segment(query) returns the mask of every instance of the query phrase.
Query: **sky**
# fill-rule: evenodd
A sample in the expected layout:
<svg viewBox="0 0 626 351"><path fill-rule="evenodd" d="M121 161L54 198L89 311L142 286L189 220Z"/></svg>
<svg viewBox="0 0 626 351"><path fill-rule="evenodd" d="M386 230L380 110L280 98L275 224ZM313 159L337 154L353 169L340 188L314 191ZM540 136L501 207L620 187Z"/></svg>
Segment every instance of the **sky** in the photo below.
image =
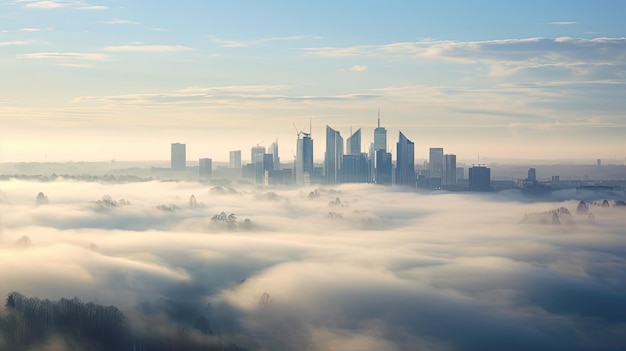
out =
<svg viewBox="0 0 626 351"><path fill-rule="evenodd" d="M626 103L626 25L623 20L626 4L620 1L315 1L293 3L284 1L107 1L18 0L0 2L0 124L0 162L45 161L168 160L170 143L186 142L188 161L203 157L226 162L229 150L241 149L245 159L254 144L268 146L278 138L282 162L291 162L295 150L297 130L308 130L311 120L316 160L323 160L324 129L327 124L348 137L351 129L362 128L364 150L372 140L378 111L388 132L388 148L394 152L399 130L415 143L417 160L427 158L429 147L441 147L468 163L480 157L531 159L623 159Z"/></svg>
<svg viewBox="0 0 626 351"><path fill-rule="evenodd" d="M417 194L369 184L346 184L334 188L268 189L239 185L233 188L213 187L191 182L148 182L117 184L57 179L48 183L12 179L0 181L0 300L15 290L25 296L56 301L65 298L116 306L126 315L130 327L177 342L181 326L188 326L192 335L202 338L191 326L198 315L208 319L219 340L232 342L249 350L469 351L480 350L624 350L626 323L626 247L623 228L626 208L609 199L610 207L603 207L597 194L563 190L554 192L538 201L526 201L515 191L486 194ZM238 218L230 225L210 219L221 212ZM576 212L579 200L588 200L589 213ZM44 193L50 203L34 205L38 192ZM561 225L552 225L553 211L559 210ZM38 350L72 350L76 348L32 347ZM7 314L2 303L0 307L0 320ZM10 338L3 340L0 328L0 349ZM198 202L189 206L192 193Z"/></svg>

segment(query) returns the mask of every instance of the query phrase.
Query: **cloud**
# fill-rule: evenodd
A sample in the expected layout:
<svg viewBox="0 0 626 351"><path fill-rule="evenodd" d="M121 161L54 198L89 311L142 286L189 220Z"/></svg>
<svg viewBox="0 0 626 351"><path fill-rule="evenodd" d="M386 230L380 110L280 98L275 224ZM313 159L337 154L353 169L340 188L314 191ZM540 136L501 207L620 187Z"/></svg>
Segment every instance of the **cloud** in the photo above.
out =
<svg viewBox="0 0 626 351"><path fill-rule="evenodd" d="M19 54L16 58L25 59L51 59L60 60L64 59L75 60L90 60L95 61L104 60L108 58L108 56L103 54L95 53L87 53L65 52L40 52L42 53Z"/></svg>
<svg viewBox="0 0 626 351"><path fill-rule="evenodd" d="M17 0L16 3L25 3L24 8L46 9L50 9L69 8L79 10L106 10L110 7L103 5L97 5L89 4L79 0L74 1L60 0L47 0L43 1L33 0Z"/></svg>
<svg viewBox="0 0 626 351"><path fill-rule="evenodd" d="M273 37L249 40L226 40L218 38L214 36L210 36L209 39L213 42L218 44L223 47L247 47L256 45L260 45L266 43L278 41L287 41L308 40L312 39L316 40L321 39L321 37L312 35L303 35L299 36L295 36Z"/></svg>
<svg viewBox="0 0 626 351"><path fill-rule="evenodd" d="M29 42L23 41L6 41L4 42L0 41L0 47L5 46L12 46L21 45L25 45L29 44Z"/></svg>
<svg viewBox="0 0 626 351"><path fill-rule="evenodd" d="M114 52L173 52L190 51L194 49L188 46L178 45L119 45L117 46L109 46L104 48L104 50Z"/></svg>
<svg viewBox="0 0 626 351"><path fill-rule="evenodd" d="M523 38L482 41L456 41L424 40L412 42L403 42L380 45L370 45L339 47L323 47L302 49L305 55L332 58L363 56L384 59L392 59L405 58L420 61L440 61L459 64L474 65L485 65L490 67L492 76L506 76L517 75L523 77L530 72L537 72L535 77L545 76L548 71L551 75L559 70L568 76L595 77L608 73L615 78L623 78L626 66L623 62L626 57L626 38L596 38L592 39L576 38Z"/></svg>
<svg viewBox="0 0 626 351"><path fill-rule="evenodd" d="M134 326L159 325L154 334L174 332L181 326L193 327L196 316L205 316L219 337L249 349L372 350L530 350L611 350L624 348L623 332L626 327L625 277L626 247L622 239L624 208L591 206L595 223L575 211L578 202L574 191L561 193L543 201L526 201L518 194L420 194L366 184L319 188L320 197L308 198L313 187L269 189L238 185L233 193L210 191L210 185L188 182L146 182L119 184L60 180L45 182L5 180L0 181L1 195L0 270L3 280L0 295L16 290L30 296L53 299L72 297L120 306ZM524 214L550 210L562 206L571 209L576 224L561 226L519 223ZM210 217L222 211L250 219L255 226L249 230L216 226ZM117 206L103 206L95 202L105 194L131 202ZM51 204L34 206L35 195L43 190ZM30 245L14 246L14 242L27 235ZM190 207L188 200L193 193L201 206ZM159 204L177 205L171 212L158 209ZM273 191L281 201L268 201L267 191ZM345 206L328 206L337 196ZM328 211L337 211L342 217L328 218Z"/></svg>
<svg viewBox="0 0 626 351"><path fill-rule="evenodd" d="M355 65L350 68L351 71L360 72L362 72L367 70L367 66L365 65Z"/></svg>
<svg viewBox="0 0 626 351"><path fill-rule="evenodd" d="M162 104L204 104L209 102L230 105L236 105L248 102L272 102L279 101L297 103L297 102L367 100L379 97L373 94L346 94L327 96L278 94L273 91L286 89L282 86L262 85L243 85L239 86L193 87L176 90L171 92L131 94L104 96L82 96L74 99L74 103L83 103L90 102L124 104L150 105L155 103Z"/></svg>

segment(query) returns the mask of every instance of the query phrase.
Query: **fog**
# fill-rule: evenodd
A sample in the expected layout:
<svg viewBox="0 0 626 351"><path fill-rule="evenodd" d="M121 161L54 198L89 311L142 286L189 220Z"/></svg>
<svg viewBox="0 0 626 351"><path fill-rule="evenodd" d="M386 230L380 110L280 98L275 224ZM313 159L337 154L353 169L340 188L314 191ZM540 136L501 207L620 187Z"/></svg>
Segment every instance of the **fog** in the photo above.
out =
<svg viewBox="0 0 626 351"><path fill-rule="evenodd" d="M105 184L58 180L44 183L12 180L0 182L0 296L16 291L26 296L55 300L65 297L118 306L135 329L166 334L194 324L194 318L205 316L210 322L213 337L252 350L621 350L626 347L626 207L589 205L593 220L585 213L577 213L578 194L562 192L545 202L522 201L513 194L420 194L370 185L349 185L295 189L266 189L250 187L219 188L190 182L156 182ZM541 217L560 207L568 208L572 221L555 226ZM42 191L50 202L36 206L35 199ZM39 349L58 344L53 339ZM584 194L585 200L592 200L592 194Z"/></svg>

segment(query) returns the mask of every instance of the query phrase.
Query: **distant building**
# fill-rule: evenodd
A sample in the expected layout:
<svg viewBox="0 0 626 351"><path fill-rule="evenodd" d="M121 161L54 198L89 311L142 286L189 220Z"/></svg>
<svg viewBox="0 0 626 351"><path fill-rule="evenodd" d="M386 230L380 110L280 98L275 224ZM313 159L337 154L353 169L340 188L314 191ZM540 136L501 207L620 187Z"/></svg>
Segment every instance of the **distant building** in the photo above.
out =
<svg viewBox="0 0 626 351"><path fill-rule="evenodd" d="M551 177L551 181L554 183L556 183L560 182L560 176L556 175Z"/></svg>
<svg viewBox="0 0 626 351"><path fill-rule="evenodd" d="M212 173L212 159L210 158L200 158L199 161L199 174L200 178L210 178Z"/></svg>
<svg viewBox="0 0 626 351"><path fill-rule="evenodd" d="M376 150L375 155L375 161L376 165L375 172L375 183L382 185L392 185L392 174L393 172L392 157L391 153L388 153L383 150Z"/></svg>
<svg viewBox="0 0 626 351"><path fill-rule="evenodd" d="M229 168L236 168L238 169L242 167L241 158L241 150L236 150L234 151L230 151L229 164Z"/></svg>
<svg viewBox="0 0 626 351"><path fill-rule="evenodd" d="M602 164L601 159L597 159L596 162L596 167L601 167Z"/></svg>
<svg viewBox="0 0 626 351"><path fill-rule="evenodd" d="M529 168L527 178L527 180L532 181L537 181L536 170L535 168Z"/></svg>
<svg viewBox="0 0 626 351"><path fill-rule="evenodd" d="M331 184L338 184L341 180L341 163L343 159L343 139L338 131L337 131L326 125L326 150L324 160L324 169L326 181Z"/></svg>
<svg viewBox="0 0 626 351"><path fill-rule="evenodd" d="M443 148L429 148L429 169L431 178L443 178L444 166L444 153Z"/></svg>
<svg viewBox="0 0 626 351"><path fill-rule="evenodd" d="M444 173L442 181L442 184L446 186L453 186L457 185L457 172L456 159L456 155L452 154L444 154Z"/></svg>
<svg viewBox="0 0 626 351"><path fill-rule="evenodd" d="M357 155L343 155L342 168L341 172L342 174L342 183L364 183L369 181L369 166L366 154L362 153Z"/></svg>
<svg viewBox="0 0 626 351"><path fill-rule="evenodd" d="M297 151L295 163L295 183L298 185L309 185L314 177L313 176L314 169L313 156L313 141L310 133L298 132Z"/></svg>
<svg viewBox="0 0 626 351"><path fill-rule="evenodd" d="M278 150L278 140L274 141L276 142L273 142L268 150L268 153L273 155L273 162L274 170L279 170L280 168L280 160Z"/></svg>
<svg viewBox="0 0 626 351"><path fill-rule="evenodd" d="M347 138L346 143L346 155L361 155L361 130L360 128L351 135L351 136Z"/></svg>
<svg viewBox="0 0 626 351"><path fill-rule="evenodd" d="M381 150L387 150L387 132L385 128L380 126L380 111L378 114L378 119L377 128L375 128L374 133L374 151Z"/></svg>
<svg viewBox="0 0 626 351"><path fill-rule="evenodd" d="M179 143L171 143L171 169L176 170L182 170L186 169L186 145Z"/></svg>
<svg viewBox="0 0 626 351"><path fill-rule="evenodd" d="M490 168L483 166L479 165L475 165L469 169L469 189L473 191L492 191L491 185L490 172Z"/></svg>
<svg viewBox="0 0 626 351"><path fill-rule="evenodd" d="M464 180L465 178L464 167L458 167L456 168L456 172L457 184L459 180Z"/></svg>
<svg viewBox="0 0 626 351"><path fill-rule="evenodd" d="M265 147L257 145L251 148L251 162L249 163L255 164L258 162L263 162L263 156L266 152Z"/></svg>
<svg viewBox="0 0 626 351"><path fill-rule="evenodd" d="M397 143L397 160L395 177L396 175L396 185L403 185L415 188L416 184L415 166L414 159L414 143L410 140L401 132L399 132L399 140Z"/></svg>

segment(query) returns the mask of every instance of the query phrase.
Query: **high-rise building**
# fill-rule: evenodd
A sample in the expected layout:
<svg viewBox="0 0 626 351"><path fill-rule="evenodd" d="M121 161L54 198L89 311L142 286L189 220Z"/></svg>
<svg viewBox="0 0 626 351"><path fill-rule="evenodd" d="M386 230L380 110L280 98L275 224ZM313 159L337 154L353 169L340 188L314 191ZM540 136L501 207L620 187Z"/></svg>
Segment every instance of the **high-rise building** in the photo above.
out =
<svg viewBox="0 0 626 351"><path fill-rule="evenodd" d="M265 147L257 145L251 148L251 162L252 164L256 164L258 162L263 162L263 156L266 152Z"/></svg>
<svg viewBox="0 0 626 351"><path fill-rule="evenodd" d="M375 162L376 164L374 180L376 184L387 185L392 185L393 174L392 155L384 150L376 150L375 155Z"/></svg>
<svg viewBox="0 0 626 351"><path fill-rule="evenodd" d="M369 167L368 163L367 154L363 153L358 155L343 155L342 168L341 172L342 174L342 183L364 183L369 181Z"/></svg>
<svg viewBox="0 0 626 351"><path fill-rule="evenodd" d="M531 181L535 181L537 180L536 173L536 169L534 168L529 168L527 176L527 180Z"/></svg>
<svg viewBox="0 0 626 351"><path fill-rule="evenodd" d="M295 176L297 185L309 185L313 176L314 169L313 160L313 141L310 133L298 132L297 151L295 163Z"/></svg>
<svg viewBox="0 0 626 351"><path fill-rule="evenodd" d="M272 143L268 151L268 153L273 155L273 164L274 170L279 170L280 168L280 160L278 152L278 140L276 140L276 141Z"/></svg>
<svg viewBox="0 0 626 351"><path fill-rule="evenodd" d="M343 157L343 139L338 131L337 131L326 125L326 150L324 160L324 169L326 182L333 184L339 183L341 180L341 164Z"/></svg>
<svg viewBox="0 0 626 351"><path fill-rule="evenodd" d="M465 178L464 167L461 166L456 168L456 174L457 184L459 180L464 180Z"/></svg>
<svg viewBox="0 0 626 351"><path fill-rule="evenodd" d="M444 176L442 180L442 185L453 186L457 184L457 175L456 158L456 154L444 154Z"/></svg>
<svg viewBox="0 0 626 351"><path fill-rule="evenodd" d="M492 190L490 182L490 168L483 166L479 165L475 165L469 169L469 189L473 191L490 191Z"/></svg>
<svg viewBox="0 0 626 351"><path fill-rule="evenodd" d="M181 143L171 143L171 169L176 170L184 170L186 167L186 145Z"/></svg>
<svg viewBox="0 0 626 351"><path fill-rule="evenodd" d="M208 178L211 176L212 172L212 159L210 158L200 158L199 161L199 174L200 178Z"/></svg>
<svg viewBox="0 0 626 351"><path fill-rule="evenodd" d="M359 128L349 137L347 138L346 143L347 151L346 149L346 154L349 155L361 155L361 129Z"/></svg>
<svg viewBox="0 0 626 351"><path fill-rule="evenodd" d="M229 168L238 169L242 168L241 157L241 150L237 150L233 151L230 151L229 164Z"/></svg>
<svg viewBox="0 0 626 351"><path fill-rule="evenodd" d="M375 128L374 133L374 151L381 150L387 150L387 132L385 128L380 126L380 111L378 114L378 121L377 128Z"/></svg>
<svg viewBox="0 0 626 351"><path fill-rule="evenodd" d="M444 161L444 155L443 148L429 148L429 169L431 178L438 178L443 179Z"/></svg>
<svg viewBox="0 0 626 351"><path fill-rule="evenodd" d="M415 187L416 183L414 156L414 143L407 138L402 132L399 132L399 140L397 143L397 160L395 177L396 175L396 185L404 185L412 187Z"/></svg>

